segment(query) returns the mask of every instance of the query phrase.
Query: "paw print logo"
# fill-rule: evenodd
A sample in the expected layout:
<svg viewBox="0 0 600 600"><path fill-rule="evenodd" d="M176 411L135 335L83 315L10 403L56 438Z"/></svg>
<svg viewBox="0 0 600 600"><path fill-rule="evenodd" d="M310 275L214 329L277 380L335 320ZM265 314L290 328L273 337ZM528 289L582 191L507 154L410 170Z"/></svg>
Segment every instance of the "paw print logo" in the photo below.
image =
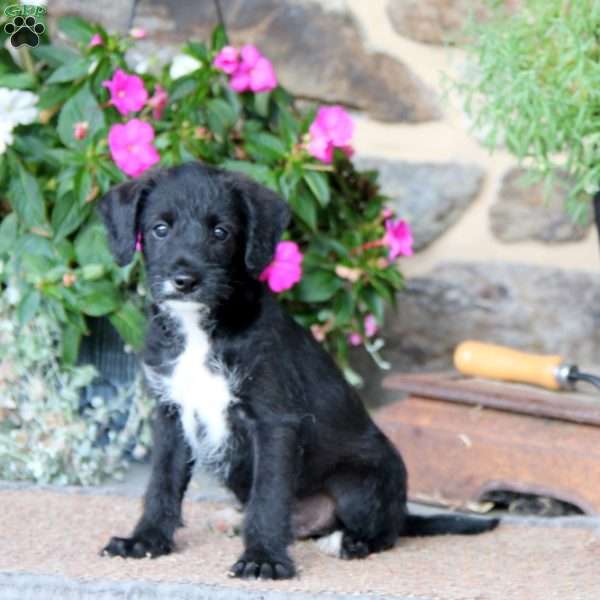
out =
<svg viewBox="0 0 600 600"><path fill-rule="evenodd" d="M36 47L39 43L39 36L43 34L45 30L45 26L41 23L37 23L35 18L31 16L24 18L21 16L16 16L13 21L6 24L4 30L10 37L10 42L13 47L17 48L23 45L31 47Z"/></svg>

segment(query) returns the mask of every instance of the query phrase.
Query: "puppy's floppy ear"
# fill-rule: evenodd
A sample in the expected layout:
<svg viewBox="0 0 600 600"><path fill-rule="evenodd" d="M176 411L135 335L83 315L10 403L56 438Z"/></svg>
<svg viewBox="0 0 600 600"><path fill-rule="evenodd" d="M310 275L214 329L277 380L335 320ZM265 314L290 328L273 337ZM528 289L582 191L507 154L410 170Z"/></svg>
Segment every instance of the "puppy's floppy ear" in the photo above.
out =
<svg viewBox="0 0 600 600"><path fill-rule="evenodd" d="M233 179L234 188L238 191L246 217L246 238L245 259L246 269L251 276L258 277L273 258L276 246L287 226L291 216L289 208L285 201L273 191L240 174L230 174Z"/></svg>
<svg viewBox="0 0 600 600"><path fill-rule="evenodd" d="M121 266L128 264L133 259L136 243L138 215L142 199L146 190L145 182L138 180L132 180L118 185L109 190L99 202L98 209L106 228L110 246L117 263Z"/></svg>

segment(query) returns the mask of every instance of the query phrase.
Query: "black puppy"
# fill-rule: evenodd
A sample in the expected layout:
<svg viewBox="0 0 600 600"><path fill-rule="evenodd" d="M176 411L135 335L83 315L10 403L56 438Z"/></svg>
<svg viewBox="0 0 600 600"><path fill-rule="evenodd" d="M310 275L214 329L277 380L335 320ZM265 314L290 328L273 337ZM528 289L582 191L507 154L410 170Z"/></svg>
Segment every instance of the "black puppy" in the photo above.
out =
<svg viewBox="0 0 600 600"><path fill-rule="evenodd" d="M406 470L400 455L372 421L354 390L348 385L331 358L313 338L289 316L257 277L273 258L274 249L289 220L288 206L273 192L243 176L194 162L119 185L101 200L100 207L113 252L121 266L132 260L137 237L141 235L150 291L153 300L143 360L146 382L157 401L152 474L139 523L130 538L112 538L103 552L126 557L158 556L172 551L174 531L181 523L181 504L195 462L218 475L245 507L244 552L231 569L233 576L283 578L294 576L294 567L286 549L295 536L334 534L340 543L339 556L356 559L392 547L399 536L482 532L493 528L498 521L455 516L417 517L406 513ZM292 515L321 497L331 513L307 524L307 515Z"/></svg>

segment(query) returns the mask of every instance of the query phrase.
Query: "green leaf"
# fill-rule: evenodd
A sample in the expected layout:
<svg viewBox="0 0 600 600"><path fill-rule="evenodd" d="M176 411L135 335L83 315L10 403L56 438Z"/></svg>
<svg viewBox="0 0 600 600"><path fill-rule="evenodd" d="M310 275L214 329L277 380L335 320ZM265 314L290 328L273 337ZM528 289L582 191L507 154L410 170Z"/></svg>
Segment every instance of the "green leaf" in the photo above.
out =
<svg viewBox="0 0 600 600"><path fill-rule="evenodd" d="M342 288L336 295L333 302L333 307L335 314L335 326L343 326L347 324L351 321L355 307L352 294Z"/></svg>
<svg viewBox="0 0 600 600"><path fill-rule="evenodd" d="M43 88L39 95L38 107L42 110L52 108L64 102L68 98L74 94L71 86L65 86L57 85L55 86L48 86Z"/></svg>
<svg viewBox="0 0 600 600"><path fill-rule="evenodd" d="M87 281L92 281L100 279L104 275L106 271L105 266L100 264L88 264L82 267L81 272L83 279Z"/></svg>
<svg viewBox="0 0 600 600"><path fill-rule="evenodd" d="M74 182L74 191L77 198L79 206L83 207L89 200L93 182L93 177L89 169L83 168L76 174Z"/></svg>
<svg viewBox="0 0 600 600"><path fill-rule="evenodd" d="M222 25L218 25L213 31L211 37L211 46L212 50L217 51L221 49L228 44L228 39L227 34L225 29Z"/></svg>
<svg viewBox="0 0 600 600"><path fill-rule="evenodd" d="M14 249L14 245L17 239L18 231L17 215L13 212L5 217L0 224L0 255Z"/></svg>
<svg viewBox="0 0 600 600"><path fill-rule="evenodd" d="M277 126L281 135L286 139L286 143L290 146L297 143L300 131L299 124L289 110L280 106L277 115Z"/></svg>
<svg viewBox="0 0 600 600"><path fill-rule="evenodd" d="M384 320L385 305L383 299L374 288L368 287L363 290L359 295L360 299L364 301L369 311L375 315L377 321L381 324Z"/></svg>
<svg viewBox="0 0 600 600"><path fill-rule="evenodd" d="M87 21L81 18L73 16L66 16L60 18L58 21L58 28L69 38L81 44L87 45L96 31L94 27Z"/></svg>
<svg viewBox="0 0 600 600"><path fill-rule="evenodd" d="M204 44L196 42L190 41L185 47L184 51L189 54L196 58L202 62L208 62L210 58L209 55L208 50Z"/></svg>
<svg viewBox="0 0 600 600"><path fill-rule="evenodd" d="M47 84L54 84L74 81L82 78L88 75L91 65L90 61L86 58L80 58L78 60L64 64L57 68L49 77L46 81Z"/></svg>
<svg viewBox="0 0 600 600"><path fill-rule="evenodd" d="M21 257L21 261L23 273L27 276L33 276L36 278L41 278L47 275L47 274L51 269L53 265L52 260L48 257L41 255L28 254Z"/></svg>
<svg viewBox="0 0 600 600"><path fill-rule="evenodd" d="M79 305L82 312L87 315L97 317L106 315L114 311L119 307L121 300L117 289L110 281L92 281L82 283L82 290L79 296Z"/></svg>
<svg viewBox="0 0 600 600"><path fill-rule="evenodd" d="M50 45L45 45L40 45L31 49L31 52L36 59L42 60L52 67L57 67L63 64L74 62L81 56L66 46Z"/></svg>
<svg viewBox="0 0 600 600"><path fill-rule="evenodd" d="M135 350L139 350L143 343L145 327L145 318L142 312L130 301L124 304L114 313L109 316L110 321L126 343L132 346Z"/></svg>
<svg viewBox="0 0 600 600"><path fill-rule="evenodd" d="M19 161L16 165L16 172L11 179L8 194L12 206L18 216L20 221L28 228L43 226L46 222L45 205L39 185L38 180L25 169Z"/></svg>
<svg viewBox="0 0 600 600"><path fill-rule="evenodd" d="M304 180L322 207L326 207L330 201L330 189L327 176L323 173L310 170L306 170L303 175Z"/></svg>
<svg viewBox="0 0 600 600"><path fill-rule="evenodd" d="M82 150L90 144L96 133L105 128L105 120L103 111L99 107L95 97L91 92L88 85L83 87L65 103L59 114L57 130L59 136L62 142L68 147ZM76 140L74 137L74 127L77 122L83 122L87 122L89 127L87 136L82 140Z"/></svg>
<svg viewBox="0 0 600 600"><path fill-rule="evenodd" d="M281 140L271 134L263 132L259 132L248 137L245 144L246 151L257 161L276 161L284 157L286 153L286 148Z"/></svg>
<svg viewBox="0 0 600 600"><path fill-rule="evenodd" d="M82 266L88 264L102 264L108 266L112 266L114 261L108 245L105 229L100 223L96 222L89 225L82 231L77 236L75 240L75 253L78 263Z"/></svg>
<svg viewBox="0 0 600 600"><path fill-rule="evenodd" d="M35 289L30 289L24 296L18 306L17 311L17 319L20 325L23 326L27 324L33 317L39 309L41 298L40 293Z"/></svg>
<svg viewBox="0 0 600 600"><path fill-rule="evenodd" d="M89 217L93 206L89 204L80 205L75 196L69 192L58 197L54 206L52 213L52 228L54 232L54 239L57 241L61 240L79 228L84 221Z"/></svg>
<svg viewBox="0 0 600 600"><path fill-rule="evenodd" d="M316 231L317 227L317 210L316 203L311 195L305 194L300 194L289 197L289 203L295 215L299 217L311 230Z"/></svg>
<svg viewBox="0 0 600 600"><path fill-rule="evenodd" d="M221 164L224 168L243 173L277 192L277 184L274 173L266 166L245 161L231 160L226 160Z"/></svg>
<svg viewBox="0 0 600 600"><path fill-rule="evenodd" d="M207 119L209 127L214 134L221 139L225 138L229 129L233 127L237 121L238 115L232 106L224 100L218 98L209 101L207 104Z"/></svg>
<svg viewBox="0 0 600 600"><path fill-rule="evenodd" d="M62 360L65 365L74 365L78 357L80 344L82 335L82 331L81 328L68 321L63 330L62 337Z"/></svg>
<svg viewBox="0 0 600 600"><path fill-rule="evenodd" d="M305 302L323 302L329 300L342 286L341 280L333 273L321 269L312 271L305 272L301 281L297 287L297 295L299 299Z"/></svg>
<svg viewBox="0 0 600 600"><path fill-rule="evenodd" d="M45 256L51 259L55 258L55 249L52 243L49 239L33 234L25 234L18 237L16 243L15 254L22 255L27 255L29 254Z"/></svg>
<svg viewBox="0 0 600 600"><path fill-rule="evenodd" d="M254 106L255 110L258 114L264 118L268 117L269 113L269 106L270 102L271 94L270 92L264 92L262 93L256 93L254 96Z"/></svg>
<svg viewBox="0 0 600 600"><path fill-rule="evenodd" d="M177 101L187 96L196 90L198 85L196 81L193 77L186 77L179 79L173 84L172 91L168 100L172 103Z"/></svg>
<svg viewBox="0 0 600 600"><path fill-rule="evenodd" d="M0 87L5 87L13 89L31 89L35 87L36 82L33 76L28 73L23 72L21 73L5 73L0 75Z"/></svg>

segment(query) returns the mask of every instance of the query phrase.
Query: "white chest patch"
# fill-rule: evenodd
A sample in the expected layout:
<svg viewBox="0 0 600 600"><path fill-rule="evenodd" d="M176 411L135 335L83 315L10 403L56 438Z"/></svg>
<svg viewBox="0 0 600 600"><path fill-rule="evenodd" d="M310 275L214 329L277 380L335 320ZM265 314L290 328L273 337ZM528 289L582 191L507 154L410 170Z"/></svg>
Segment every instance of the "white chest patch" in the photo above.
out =
<svg viewBox="0 0 600 600"><path fill-rule="evenodd" d="M179 325L181 334L184 338L184 349L175 362L171 376L160 378L161 395L164 401L171 402L179 406L184 433L196 460L205 466L222 468L221 462L225 453L230 432L227 417L228 407L236 400L232 390L234 377L212 361L210 341L200 322L201 317L200 306L185 302L169 302L168 307ZM156 382L156 376L146 372Z"/></svg>

